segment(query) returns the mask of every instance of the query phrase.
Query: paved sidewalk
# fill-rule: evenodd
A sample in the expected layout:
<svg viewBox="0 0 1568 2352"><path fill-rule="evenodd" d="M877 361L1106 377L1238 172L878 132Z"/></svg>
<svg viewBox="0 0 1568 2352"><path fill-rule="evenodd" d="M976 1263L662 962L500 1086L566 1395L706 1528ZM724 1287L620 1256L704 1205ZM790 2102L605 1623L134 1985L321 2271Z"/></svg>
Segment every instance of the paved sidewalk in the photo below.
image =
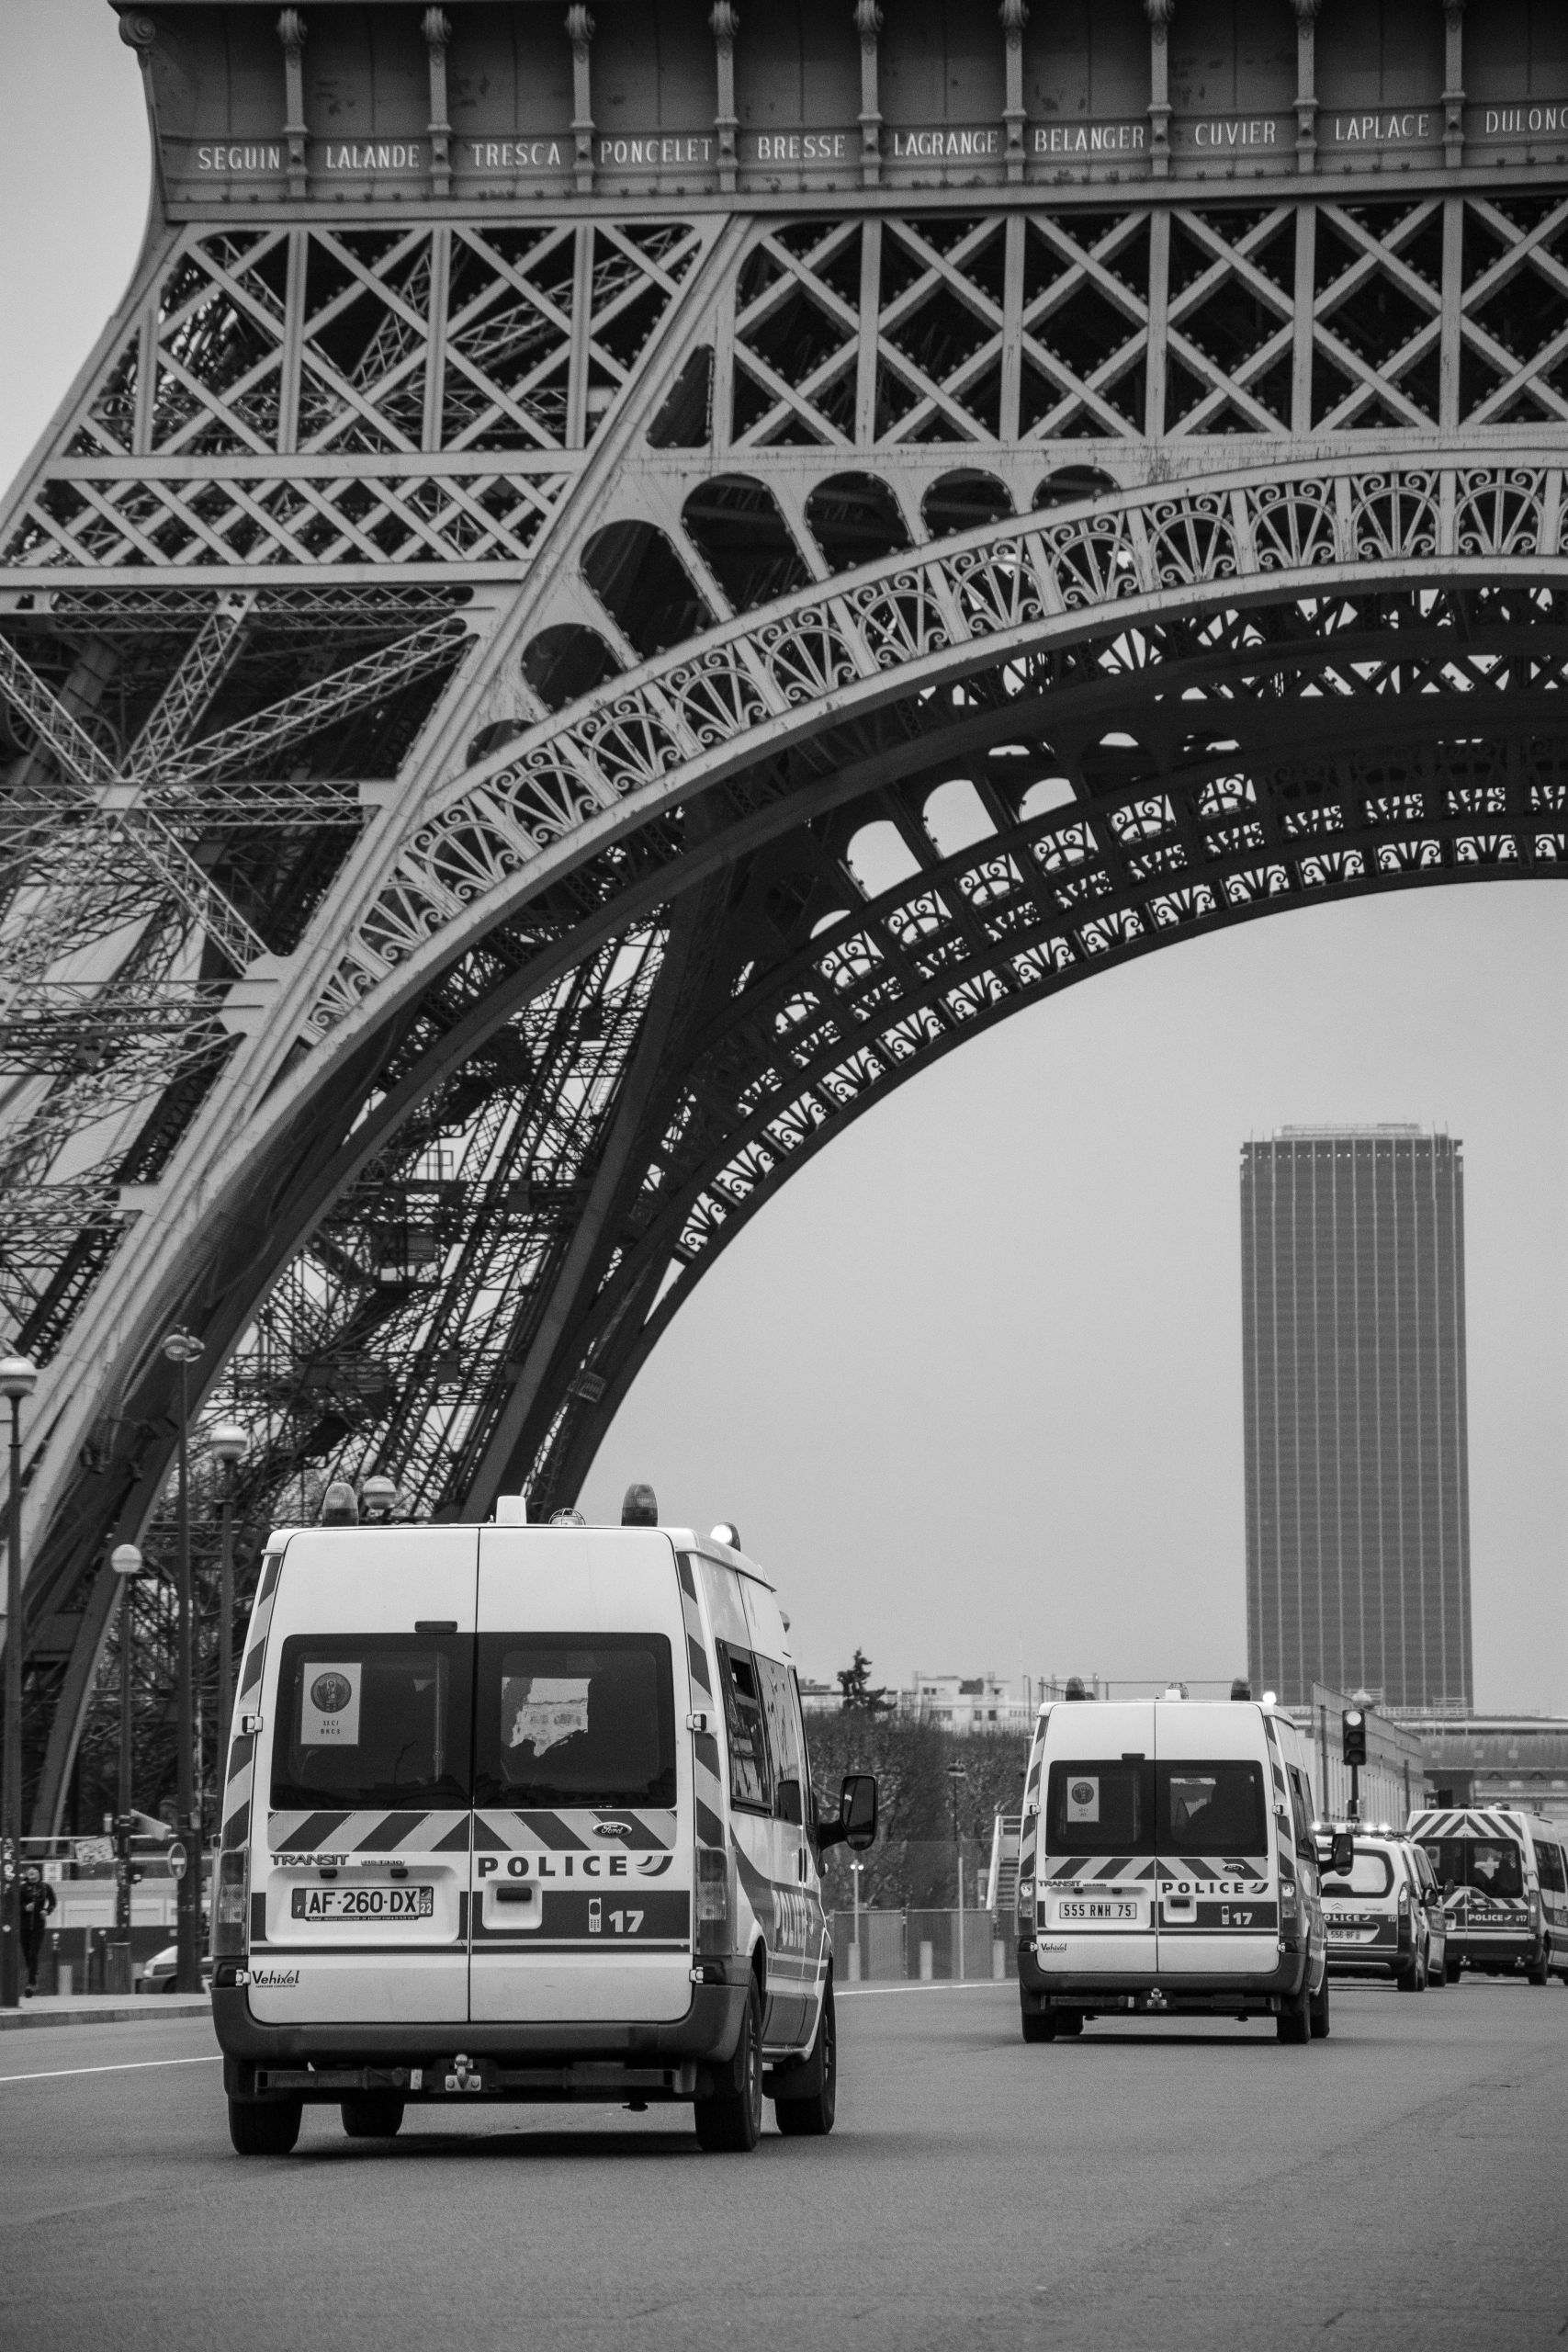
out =
<svg viewBox="0 0 1568 2352"><path fill-rule="evenodd" d="M0 2030L89 2024L154 2022L211 2015L209 1996L153 1995L131 1996L38 1996L23 2001L18 2010L0 2010Z"/></svg>

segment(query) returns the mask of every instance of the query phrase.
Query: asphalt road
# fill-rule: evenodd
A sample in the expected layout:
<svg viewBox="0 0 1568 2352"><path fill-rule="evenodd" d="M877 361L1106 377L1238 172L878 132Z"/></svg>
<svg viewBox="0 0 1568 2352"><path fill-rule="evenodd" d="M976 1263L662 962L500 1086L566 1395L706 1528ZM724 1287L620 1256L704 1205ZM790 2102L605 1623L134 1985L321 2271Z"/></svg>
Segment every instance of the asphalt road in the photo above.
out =
<svg viewBox="0 0 1568 2352"><path fill-rule="evenodd" d="M200 2021L7 2036L0 2049L0 2337L9 2351L422 2352L752 2346L1125 2347L1484 2347L1501 2352L1568 2341L1568 1990L1471 1981L1429 1996L1337 1987L1331 2041L1293 2050L1259 2027L1090 2027L1080 2041L1024 2048L1011 1988L873 1990L840 1996L840 2127L826 2143L766 2138L752 2157L702 2155L682 2110L446 2110L389 2143L349 2143L333 2109L310 2109L292 2157L241 2160L230 2152L211 2031Z"/></svg>

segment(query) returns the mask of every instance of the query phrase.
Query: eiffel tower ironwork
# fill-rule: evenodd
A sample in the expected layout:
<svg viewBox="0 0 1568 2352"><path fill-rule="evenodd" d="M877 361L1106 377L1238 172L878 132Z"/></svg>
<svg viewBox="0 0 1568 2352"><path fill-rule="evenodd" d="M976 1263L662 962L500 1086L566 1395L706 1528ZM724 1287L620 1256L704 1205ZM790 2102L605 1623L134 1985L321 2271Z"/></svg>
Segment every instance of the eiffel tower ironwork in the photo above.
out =
<svg viewBox="0 0 1568 2352"><path fill-rule="evenodd" d="M113 1603L106 1548L148 1527L175 1444L162 1332L177 1318L203 1337L207 1409L246 1420L243 1512L260 1528L330 1473L390 1475L413 1514L487 1511L499 1489L569 1504L634 1375L716 1253L845 1125L968 1035L1098 971L1230 922L1370 891L1561 873L1567 852L1568 61L1554 0L1465 17L1461 0L1248 0L1216 63L1204 10L1141 0L780 0L742 25L729 0L495 6L113 5L146 78L156 177L152 228L130 289L0 516L0 695L6 747L0 966L0 1295L9 1337L44 1364L28 1472L29 1718L39 1823L56 1818Z"/></svg>

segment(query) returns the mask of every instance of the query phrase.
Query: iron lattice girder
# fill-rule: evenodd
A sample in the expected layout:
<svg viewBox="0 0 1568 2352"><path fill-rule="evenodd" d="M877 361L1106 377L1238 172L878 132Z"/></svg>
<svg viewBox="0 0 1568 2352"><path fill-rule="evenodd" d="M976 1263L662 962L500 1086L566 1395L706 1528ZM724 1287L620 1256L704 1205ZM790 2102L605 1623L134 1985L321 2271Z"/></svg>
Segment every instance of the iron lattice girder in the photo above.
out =
<svg viewBox="0 0 1568 2352"><path fill-rule="evenodd" d="M92 739L35 674L14 646L0 634L0 691L50 753L63 785L149 867L156 881L181 904L236 975L265 952L264 943L236 909L231 905L146 799L141 776L118 773ZM42 944L55 956L70 943L51 938Z"/></svg>
<svg viewBox="0 0 1568 2352"><path fill-rule="evenodd" d="M0 1058L12 1072L52 1078L47 1093L17 1101L0 1152L6 1176L5 1243L13 1274L48 1269L77 1232L115 1229L115 1179L130 1140L123 1123L215 1067L225 988L195 967L185 942L199 888L209 910L229 904L186 840L230 831L242 856L270 835L268 861L286 875L302 840L335 830L338 840L310 857L335 865L364 820L364 788L355 780L266 779L234 772L279 761L367 713L374 718L423 681L450 671L470 640L469 625L446 604L432 614L395 595L281 600L222 590L201 609L178 596L180 627L191 639L123 761L116 763L3 638L0 663L27 718L73 788L64 797L46 781L28 794L23 829L7 842L17 898L0 949L6 989ZM311 631L307 663L326 673L200 736L195 733L241 654L247 626L273 632L280 623ZM95 1125L111 1136L107 1158L94 1176L74 1166L66 1182L45 1182L55 1154ZM218 967L234 972L265 954L268 942L233 909L233 922L220 922ZM333 663L318 627L324 619L392 633L370 650ZM57 596L31 626L94 630L101 616L97 600ZM134 890L114 849L128 829L134 842L155 844ZM143 625L160 619L155 600L137 598Z"/></svg>

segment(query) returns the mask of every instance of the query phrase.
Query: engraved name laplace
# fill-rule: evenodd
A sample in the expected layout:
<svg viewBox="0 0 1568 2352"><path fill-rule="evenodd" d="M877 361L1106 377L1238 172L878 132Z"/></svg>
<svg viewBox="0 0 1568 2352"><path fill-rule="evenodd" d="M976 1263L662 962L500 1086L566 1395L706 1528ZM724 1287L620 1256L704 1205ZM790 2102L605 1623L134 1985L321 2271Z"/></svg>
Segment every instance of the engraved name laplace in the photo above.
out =
<svg viewBox="0 0 1568 2352"><path fill-rule="evenodd" d="M1435 108L1415 109L1331 116L1320 121L1319 133L1332 143L1389 145L1432 142L1440 136L1440 117Z"/></svg>

